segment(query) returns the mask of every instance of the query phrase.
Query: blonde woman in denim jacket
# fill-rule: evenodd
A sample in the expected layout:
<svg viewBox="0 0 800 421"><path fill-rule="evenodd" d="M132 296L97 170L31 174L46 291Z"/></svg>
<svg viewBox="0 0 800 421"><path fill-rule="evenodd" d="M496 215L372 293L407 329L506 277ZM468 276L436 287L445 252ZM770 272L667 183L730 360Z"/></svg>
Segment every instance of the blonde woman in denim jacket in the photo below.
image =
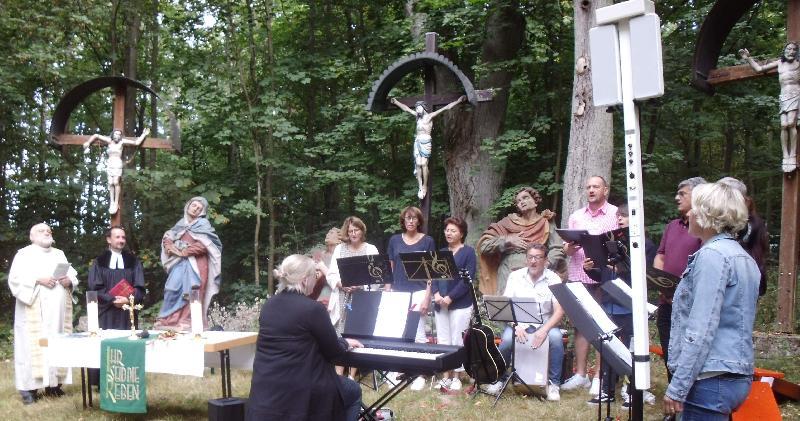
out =
<svg viewBox="0 0 800 421"><path fill-rule="evenodd" d="M748 214L744 199L738 191L722 183L700 184L692 191L692 207L689 213L689 232L703 241L702 247L691 256L674 296L668 366L673 375L664 396L664 413L671 416L682 411L682 420L728 420L730 415L745 399L749 392L754 364L752 333L759 287L760 273L756 263L735 239L733 233L737 232L746 224Z"/></svg>

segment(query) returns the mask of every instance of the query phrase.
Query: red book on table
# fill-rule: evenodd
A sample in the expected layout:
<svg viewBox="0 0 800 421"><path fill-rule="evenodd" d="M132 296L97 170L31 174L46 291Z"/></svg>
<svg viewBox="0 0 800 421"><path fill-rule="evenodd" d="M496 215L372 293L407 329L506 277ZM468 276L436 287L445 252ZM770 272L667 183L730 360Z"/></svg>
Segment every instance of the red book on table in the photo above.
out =
<svg viewBox="0 0 800 421"><path fill-rule="evenodd" d="M131 284L124 279L121 279L109 292L110 295L115 297L117 296L128 297L133 294L135 291Z"/></svg>

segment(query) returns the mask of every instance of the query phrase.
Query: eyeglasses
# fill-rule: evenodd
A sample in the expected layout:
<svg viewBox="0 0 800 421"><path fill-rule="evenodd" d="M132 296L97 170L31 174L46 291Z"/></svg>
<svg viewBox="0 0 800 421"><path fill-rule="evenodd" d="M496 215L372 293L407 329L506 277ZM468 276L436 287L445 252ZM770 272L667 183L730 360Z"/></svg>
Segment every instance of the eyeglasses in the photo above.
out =
<svg viewBox="0 0 800 421"><path fill-rule="evenodd" d="M416 216L406 216L405 215L404 220L409 221L417 221L420 219Z"/></svg>
<svg viewBox="0 0 800 421"><path fill-rule="evenodd" d="M536 262L546 259L546 256L532 255L527 255L527 260L538 261Z"/></svg>
<svg viewBox="0 0 800 421"><path fill-rule="evenodd" d="M358 228L351 228L353 229L348 229L348 234L352 234L361 232L362 231Z"/></svg>

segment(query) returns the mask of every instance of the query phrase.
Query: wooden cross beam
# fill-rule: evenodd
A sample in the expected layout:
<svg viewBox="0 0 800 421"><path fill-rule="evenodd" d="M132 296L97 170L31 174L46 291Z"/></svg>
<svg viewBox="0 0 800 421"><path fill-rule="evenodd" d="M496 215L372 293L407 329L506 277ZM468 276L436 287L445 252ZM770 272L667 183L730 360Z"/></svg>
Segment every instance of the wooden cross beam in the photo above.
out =
<svg viewBox="0 0 800 421"><path fill-rule="evenodd" d="M125 121L125 105L129 88L132 92L134 88L122 83L113 84L114 93L113 110L113 130L122 130L124 136ZM91 136L87 135L77 135L65 133L58 133L51 136L56 145L61 146L80 146L87 142ZM149 149L176 150L175 146L171 140L167 139L152 137L148 137L139 147ZM122 181L120 177L120 182L118 190L119 201L119 205L116 212L111 215L110 225L121 225L122 219ZM91 91L77 93L78 101L86 97ZM123 136L123 139L135 140L135 137L127 137ZM96 142L93 146L106 146L99 142ZM88 85L84 85L86 89L93 89ZM76 98L70 98L70 101L74 102ZM65 119L69 116L59 116ZM66 107L73 106L76 104L71 104ZM57 108L57 112L61 105Z"/></svg>
<svg viewBox="0 0 800 421"><path fill-rule="evenodd" d="M777 69L773 69L767 72L762 73L756 72L749 64L710 69L707 80L710 85L715 86L733 82L747 80L759 77L777 75ZM800 3L796 0L787 0L787 41L800 41L800 9Z"/></svg>
<svg viewBox="0 0 800 421"><path fill-rule="evenodd" d="M709 73L707 81L710 85L715 86L722 85L727 83L740 81L767 76L777 75L777 69L772 69L769 71L761 73L757 72L748 64L744 65L741 65L725 67L716 69L712 69Z"/></svg>

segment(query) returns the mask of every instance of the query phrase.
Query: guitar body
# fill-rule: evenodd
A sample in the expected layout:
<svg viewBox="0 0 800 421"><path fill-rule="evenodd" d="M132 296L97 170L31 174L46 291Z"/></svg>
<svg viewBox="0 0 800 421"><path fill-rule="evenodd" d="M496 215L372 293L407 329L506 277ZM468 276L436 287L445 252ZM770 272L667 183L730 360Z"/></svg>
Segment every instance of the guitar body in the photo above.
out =
<svg viewBox="0 0 800 421"><path fill-rule="evenodd" d="M466 353L465 371L478 383L495 383L506 371L506 363L495 342L494 332L488 327L482 324L477 299L470 275L466 270L461 270L460 275L472 292L473 310L473 320L470 327L465 330L464 339L464 346Z"/></svg>
<svg viewBox="0 0 800 421"><path fill-rule="evenodd" d="M465 371L479 383L487 384L496 382L506 370L506 364L495 343L494 334L492 330L486 326L481 324L470 326L465 332L464 342L467 362L465 365Z"/></svg>

